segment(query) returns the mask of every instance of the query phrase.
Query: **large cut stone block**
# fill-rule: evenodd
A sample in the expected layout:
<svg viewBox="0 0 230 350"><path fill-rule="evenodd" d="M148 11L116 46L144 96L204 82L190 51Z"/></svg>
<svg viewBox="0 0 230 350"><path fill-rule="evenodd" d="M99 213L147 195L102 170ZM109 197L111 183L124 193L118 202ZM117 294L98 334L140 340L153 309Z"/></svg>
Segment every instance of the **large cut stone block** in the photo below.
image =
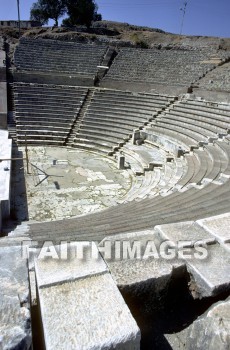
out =
<svg viewBox="0 0 230 350"><path fill-rule="evenodd" d="M185 242L184 245L187 246L192 246L197 242L203 243L206 244L211 244L215 243L216 239L211 234L201 227L195 222L191 221L187 221L189 222L182 222L170 224L160 225L155 227L155 231L156 230L161 234L162 238L167 239L171 241L176 243L179 242Z"/></svg>
<svg viewBox="0 0 230 350"><path fill-rule="evenodd" d="M217 240L221 243L230 243L230 213L220 215L196 221L201 226L206 230L216 237Z"/></svg>
<svg viewBox="0 0 230 350"><path fill-rule="evenodd" d="M92 253L98 250L94 242L74 242L69 244L66 246L54 246L52 247L55 251L56 258L41 258L34 261L37 266L36 271L36 276L38 284L40 288L62 283L73 281L94 275L105 273L108 269L105 263L100 254L99 254L93 258ZM39 254L42 254L41 250Z"/></svg>
<svg viewBox="0 0 230 350"><path fill-rule="evenodd" d="M192 281L195 283L194 290L193 289L194 296L203 297L215 296L220 293L225 292L230 290L230 253L219 244L209 245L207 251L208 255L206 259L202 260L196 259L194 258L187 260L187 268L191 276Z"/></svg>
<svg viewBox="0 0 230 350"><path fill-rule="evenodd" d="M29 298L29 291L28 278L27 261L22 258L21 246L0 247L0 348L4 350L11 349L29 349L31 345L31 330L30 321Z"/></svg>
<svg viewBox="0 0 230 350"><path fill-rule="evenodd" d="M229 332L230 326L230 301L229 299L226 301L222 301L211 306L207 312L201 316L196 320L188 327L182 331L178 333L166 334L165 336L170 345L172 349L182 350L186 349L187 350L229 350L230 338Z"/></svg>
<svg viewBox="0 0 230 350"><path fill-rule="evenodd" d="M37 278L40 307L44 333L45 342L47 350L70 349L77 349L88 350L97 349L138 350L140 347L140 331L121 295L112 277L108 271L106 265L100 255L95 259L95 251L96 247L94 243L86 249L81 260L75 255L77 242L70 247L69 258L65 260L60 260L51 258L39 259L35 260L35 270ZM93 249L93 257L90 256ZM61 249L59 246L59 254Z"/></svg>
<svg viewBox="0 0 230 350"><path fill-rule="evenodd" d="M220 302L216 304L209 309L206 314L198 318L189 328L189 333L187 349L190 350L194 349L211 350L225 350L229 349L230 345L230 336L229 332L230 328L230 300L224 302Z"/></svg>
<svg viewBox="0 0 230 350"><path fill-rule="evenodd" d="M194 251L198 251L196 244L202 245L203 252L201 255L191 254L187 257L185 256L184 260L186 263L188 272L190 273L191 281L190 289L195 297L206 297L213 296L230 289L230 277L229 273L230 269L230 255L228 250L224 246L220 245L216 242L216 237L203 227L196 222L182 222L157 226L154 228L161 234L162 238L167 239L175 243L182 242L185 247L194 247Z"/></svg>
<svg viewBox="0 0 230 350"><path fill-rule="evenodd" d="M174 273L183 273L184 269L185 263L176 259L169 260L163 259L160 253L160 246L162 241L156 232L149 230L116 235L105 238L99 245L99 250L102 250L105 259L112 275L120 289L125 292L133 296L139 296L145 294L145 299L149 294L149 301L151 298L151 304L154 304L154 298L158 299L159 293L167 293L167 287ZM110 251L110 246L112 253L110 258L107 253L106 248Z"/></svg>

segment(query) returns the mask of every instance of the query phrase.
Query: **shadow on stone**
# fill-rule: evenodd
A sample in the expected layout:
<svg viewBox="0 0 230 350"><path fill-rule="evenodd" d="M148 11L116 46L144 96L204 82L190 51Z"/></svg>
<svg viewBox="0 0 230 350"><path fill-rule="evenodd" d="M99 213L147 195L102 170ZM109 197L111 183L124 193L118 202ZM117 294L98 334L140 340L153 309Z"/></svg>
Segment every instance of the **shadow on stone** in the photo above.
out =
<svg viewBox="0 0 230 350"><path fill-rule="evenodd" d="M190 281L189 275L185 270L183 274L174 274L166 290L161 291L157 296L152 294L147 288L137 295L134 296L129 290L120 290L135 319L141 331L141 350L151 350L155 348L159 350L170 350L172 348L163 334L171 334L179 332L187 328L195 320L207 310L211 305L220 300L223 300L227 298L229 293L224 293L214 298L196 299L195 301L190 293L188 285Z"/></svg>
<svg viewBox="0 0 230 350"><path fill-rule="evenodd" d="M26 186L25 179L25 173L26 169L24 169L23 159L12 161L12 165L11 186L11 219L15 221L19 224L23 221L25 221L29 219L27 200ZM23 158L23 151L19 151L17 147L13 147L12 158Z"/></svg>
<svg viewBox="0 0 230 350"><path fill-rule="evenodd" d="M41 318L40 308L39 305L33 305L31 308L32 328L32 334L33 350L45 350L44 336L42 323Z"/></svg>

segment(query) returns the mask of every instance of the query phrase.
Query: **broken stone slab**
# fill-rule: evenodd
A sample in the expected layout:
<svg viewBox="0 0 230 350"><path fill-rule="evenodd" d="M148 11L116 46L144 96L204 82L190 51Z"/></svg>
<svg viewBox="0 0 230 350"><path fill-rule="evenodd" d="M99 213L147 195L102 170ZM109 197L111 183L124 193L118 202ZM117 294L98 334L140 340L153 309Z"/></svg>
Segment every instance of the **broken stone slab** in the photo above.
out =
<svg viewBox="0 0 230 350"><path fill-rule="evenodd" d="M229 334L230 326L230 298L226 301L220 302L211 307L206 313L206 314L200 317L190 326L189 333L187 349L190 350L194 349L211 350L225 350L229 349L230 343L230 332Z"/></svg>
<svg viewBox="0 0 230 350"><path fill-rule="evenodd" d="M5 350L8 349L30 349L32 340L31 335L31 321L30 317L28 271L27 268L27 260L22 258L22 251L20 246L1 247L0 248L0 348Z"/></svg>
<svg viewBox="0 0 230 350"><path fill-rule="evenodd" d="M200 298L214 296L224 292L230 291L230 255L228 251L218 244L216 244L207 246L207 259L197 259L193 257L186 261L187 269L190 274L191 278L191 282L190 289L194 297L198 297Z"/></svg>
<svg viewBox="0 0 230 350"><path fill-rule="evenodd" d="M164 334L164 336L166 339L170 347L170 349L181 350L187 350L186 345L189 331L188 328L185 328L185 329L177 333L168 334Z"/></svg>
<svg viewBox="0 0 230 350"><path fill-rule="evenodd" d="M210 307L208 311L192 323L189 327L184 330L176 334L164 335L172 348L180 350L184 349L189 350L228 350L230 342L230 300L229 298L225 301L221 301L217 303Z"/></svg>
<svg viewBox="0 0 230 350"><path fill-rule="evenodd" d="M164 295L167 295L167 289L171 280L173 275L183 275L185 271L185 263L176 259L169 260L162 258L159 247L162 241L156 233L152 230L147 230L130 233L110 236L101 241L98 247L102 254L106 262L113 277L122 293L127 294L132 297L142 298L144 296L143 308L145 308L145 302L149 313L154 309L156 300L164 300ZM111 257L107 254L106 247L110 252L110 245L112 248L112 253ZM119 251L121 252L119 257Z"/></svg>
<svg viewBox="0 0 230 350"><path fill-rule="evenodd" d="M225 213L227 214L223 214L200 220L197 221L198 224L211 234L216 237L217 240L221 243L225 244L230 243L230 213Z"/></svg>
<svg viewBox="0 0 230 350"><path fill-rule="evenodd" d="M79 256L75 256L76 246L83 242L78 242L69 247L68 260L55 259L46 257L43 260L41 257L35 260L35 270L37 279L39 300L45 340L46 348L48 350L68 349L97 349L140 350L140 332L138 327L122 297L100 254L96 254L96 245L93 243L91 247L85 250L82 260ZM61 249L59 246L59 254Z"/></svg>
<svg viewBox="0 0 230 350"><path fill-rule="evenodd" d="M198 298L214 296L230 289L230 277L229 273L230 267L230 255L227 249L215 242L216 242L216 238L213 236L196 222L180 222L182 223L167 224L154 227L158 231L162 238L167 239L175 243L182 242L182 246L191 248L188 255L184 255L184 260L191 278L190 289L194 297Z"/></svg>

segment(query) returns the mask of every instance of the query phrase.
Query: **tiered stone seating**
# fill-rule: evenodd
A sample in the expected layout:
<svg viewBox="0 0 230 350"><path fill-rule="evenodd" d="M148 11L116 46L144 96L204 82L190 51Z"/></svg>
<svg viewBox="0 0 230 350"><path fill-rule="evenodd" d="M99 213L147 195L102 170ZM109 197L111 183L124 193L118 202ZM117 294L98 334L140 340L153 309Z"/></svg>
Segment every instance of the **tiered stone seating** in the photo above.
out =
<svg viewBox="0 0 230 350"><path fill-rule="evenodd" d="M84 239L100 240L109 235L121 232L126 232L144 229L152 227L158 224L198 219L212 215L224 213L229 211L229 203L230 197L229 190L229 180L222 185L214 183L211 183L200 189L193 187L183 192L178 191L168 195L166 198L160 195L153 198L147 198L138 202L134 201L111 208L99 213L92 214L86 217L50 223L34 224L30 226L30 235L35 239L41 240L48 239L54 241L58 241L66 239Z"/></svg>
<svg viewBox="0 0 230 350"><path fill-rule="evenodd" d="M199 219L203 217L225 213L229 210L230 152L230 146L227 133L230 125L229 118L229 107L226 103L221 105L189 99L174 103L173 107L155 117L156 126L143 128L143 133L150 134L156 132L159 141L162 134L165 143L164 150L173 149L174 145L185 147L186 152L182 160L184 171L178 173L177 184L164 188L160 186L154 193L154 183L157 179L157 173L148 178L141 180L125 203L92 215L82 218L68 220L68 227L60 222L60 226L52 227L52 224L36 225L31 226L31 235L42 240L47 233L53 230L52 239L68 237L94 239L100 239L108 235L135 230L147 229L157 224ZM182 112L184 116L180 128L177 124L177 114L179 119ZM147 141L155 139L147 137ZM191 147L190 139L193 143L193 149ZM167 119L167 123L162 122L165 118ZM184 166L185 161L188 166Z"/></svg>
<svg viewBox="0 0 230 350"><path fill-rule="evenodd" d="M147 122L153 118L159 110L165 109L174 98L164 96L149 94L134 94L130 92L122 92L122 91L98 89L94 94L90 104L80 125L76 137L74 145L83 148L98 151L104 153L108 153L112 151L114 146L122 145L131 135L134 129L141 127Z"/></svg>
<svg viewBox="0 0 230 350"><path fill-rule="evenodd" d="M95 75L97 71L97 67L101 62L107 47L103 45L87 44L78 43L44 39L32 39L22 38L16 49L14 59L17 70L30 71L53 72L67 74Z"/></svg>
<svg viewBox="0 0 230 350"><path fill-rule="evenodd" d="M67 138L81 106L87 93L87 88L77 88L73 87L31 84L14 84L15 112L17 135L17 141L20 143L24 143L26 138L28 144L46 144L63 145Z"/></svg>
<svg viewBox="0 0 230 350"><path fill-rule="evenodd" d="M28 144L44 144L65 145L68 139L73 146L106 154L116 154L117 148L125 158L125 165L131 165L128 170L133 177L132 187L119 204L100 212L71 219L53 222L29 224L26 235L42 244L45 240L54 242L77 240L90 240L99 241L110 236L112 241L119 239L130 241L151 239L159 244L168 239L176 244L182 240L190 240L193 250L196 238L209 245L210 258L204 262L188 258L173 262L148 260L124 262L98 261L91 264L88 259L82 264L75 261L66 268L66 261L37 261L35 267L45 339L47 348L59 347L64 342L70 347L76 343L76 326L72 327L75 321L79 321L77 327L78 343L83 347L121 346L139 349L139 332L113 281L122 289L140 296L149 294L157 296L157 289L167 289L173 274L189 273L191 279L190 292L197 298L213 297L229 290L229 232L228 228L229 216L204 220L210 216L229 212L230 156L230 105L213 103L187 98L177 102L174 97L93 88L89 95L87 88L15 83L15 110L18 142L23 143L26 137ZM222 54L217 58L206 50L151 50L121 49L104 81L118 82L145 83L188 87L221 62ZM37 39L38 40L22 39L16 51L15 62L18 70L27 71L59 72L65 74L93 74L105 48L101 47L93 51L96 46ZM145 140L141 146L127 142L135 129L140 129ZM93 327L94 336L89 335L90 323L96 314L96 322ZM60 332L56 332L53 321L59 320L61 312L63 322L56 322ZM228 91L228 81L221 83L220 90ZM153 147L158 147L163 157L158 157ZM120 314L125 310L125 314L119 327ZM101 321L105 326L105 331L101 337ZM108 297L105 303L102 297L103 290ZM115 320L110 328L109 315ZM76 292L81 302L76 304ZM149 314L152 307L148 305L147 309ZM109 275L108 267L114 279ZM125 321L128 326L124 329Z"/></svg>
<svg viewBox="0 0 230 350"><path fill-rule="evenodd" d="M190 148L197 144L202 145L223 136L227 136L229 132L230 110L229 105L210 103L202 101L192 100L183 100L170 107L167 111L156 117L152 125L154 130L170 137L177 139L177 134L179 134L178 141Z"/></svg>
<svg viewBox="0 0 230 350"><path fill-rule="evenodd" d="M204 75L208 71L214 68L216 65L217 59L213 60L213 52L206 50L178 50L176 49L172 50L142 49L122 48L119 52L108 73L105 78L106 81L112 80L150 83L163 84L174 86L189 86ZM219 58L224 57L224 54L218 53Z"/></svg>
<svg viewBox="0 0 230 350"><path fill-rule="evenodd" d="M198 86L202 89L214 91L225 91L230 92L230 82L229 78L230 74L230 62L228 62L212 71L207 74L204 78L200 80Z"/></svg>

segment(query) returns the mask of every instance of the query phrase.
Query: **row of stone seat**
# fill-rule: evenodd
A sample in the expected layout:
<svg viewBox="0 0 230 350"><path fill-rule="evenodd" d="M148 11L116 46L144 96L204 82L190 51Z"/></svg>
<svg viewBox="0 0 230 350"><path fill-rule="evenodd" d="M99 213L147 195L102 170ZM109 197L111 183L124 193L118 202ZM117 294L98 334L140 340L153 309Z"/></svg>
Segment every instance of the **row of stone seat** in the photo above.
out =
<svg viewBox="0 0 230 350"><path fill-rule="evenodd" d="M166 198L160 195L150 198L144 199L138 202L134 201L111 208L99 213L73 219L51 223L35 224L30 226L30 234L33 239L37 239L42 241L47 238L55 242L66 239L88 239L99 240L109 235L115 234L118 232L125 232L139 230L153 227L158 224L198 219L204 217L216 214L220 214L228 211L230 198L229 191L229 180L222 185L218 184L212 182L200 189L193 187L183 192L178 191L168 194Z"/></svg>
<svg viewBox="0 0 230 350"><path fill-rule="evenodd" d="M218 126L216 131L217 137L213 138L212 142L209 141L210 130L200 126L199 132L190 130L190 122L186 131L184 126L179 128L175 126L176 120L171 124L170 128L159 127L155 126L151 128L147 127L143 129L143 132L152 134L155 133L166 140L165 145L169 144L167 140L183 147L186 152L183 159L187 162L187 171L184 172L177 184L164 193L159 194L139 201L132 201L87 217L87 220L79 218L68 221L68 227L66 231L70 237L92 238L97 239L118 232L125 232L129 230L137 230L152 227L156 224L184 220L191 220L215 214L220 214L227 211L229 207L230 156L230 150L229 135L218 137L219 131ZM181 104L191 106L199 110L200 105L201 111L211 115L216 113L216 119L220 118L225 123L228 117L229 106L213 104L207 102L194 100L189 100L175 103L175 108ZM32 229L31 234L41 238L43 234L34 225ZM53 228L59 238L64 236L64 228L59 227L57 231ZM73 223L78 226L77 231L73 232L72 227ZM164 113L158 115L156 119L164 119ZM204 138L206 136L206 142L201 142ZM193 120L194 126L196 126L196 120ZM198 139L197 135L202 135Z"/></svg>
<svg viewBox="0 0 230 350"><path fill-rule="evenodd" d="M167 157L169 157L169 153L149 143L146 143L140 146L134 145L129 142L122 147L120 151L125 158L125 164L131 172L139 176L133 176L132 186L130 190L120 202L121 203L136 200L141 200L145 198L154 196L160 192L166 192L173 188L177 182L183 175L184 169L186 162L179 158L171 156L169 162L167 162Z"/></svg>
<svg viewBox="0 0 230 350"><path fill-rule="evenodd" d="M84 242L84 259L79 258L78 253L82 242L73 242L66 245L68 259L43 259L39 257L40 249L27 250L30 257L29 265L20 252L20 242L27 237L22 235L17 238L1 239L1 255L6 267L7 277L2 272L1 279L8 283L1 283L4 297L1 306L2 313L7 314L8 325L2 320L5 331L2 344L7 344L8 337L18 343L23 341L31 345L31 329L25 326L22 315L26 312L27 322L30 317L29 305L23 305L25 311L20 310L19 302L12 306L16 316L12 317L7 300L9 290L5 286L16 284L13 272L15 268L20 269L21 279L18 283L20 294L29 295L28 280L29 274L32 299L35 304L40 303L46 347L59 349L64 338L69 347L76 342L83 348L88 349L95 345L99 347L108 346L139 350L140 333L126 305L120 295L117 286L125 297L141 299L141 315L152 314L156 309L155 301L161 296L165 302L165 287L178 278L179 284L186 275L190 278L189 288L194 298L218 297L223 293L228 294L230 285L229 276L229 229L230 213L195 221L157 225L154 229L111 236L100 242L97 248L94 242ZM215 307L215 312L209 311L210 325L215 321L213 328L218 324L223 323L225 331L229 307L227 303L218 304L223 311L221 314ZM202 339L208 348L217 337L212 328L206 332ZM93 325L94 332L92 337L92 325L85 315L93 315L98 319ZM207 252L208 259L201 255L197 257L196 253L202 253L197 248L196 242ZM61 246L53 246L50 241L50 245L57 258L61 253ZM168 252L163 253L159 246L166 243L172 249ZM101 336L101 328L97 325L102 323L106 325L105 330ZM120 242L120 258L115 255L119 248L114 246ZM199 337L207 327L199 322L198 326L202 328ZM11 330L12 325L19 325L13 336ZM140 247L133 253L131 249L137 243ZM155 248L154 252L147 250L149 244ZM191 331L188 342L191 346L196 340L191 341ZM58 328L53 326L54 313ZM225 345L224 337L217 344ZM16 295L15 287L11 293L11 297ZM110 328L110 323L111 314L114 321ZM175 254L174 258L170 258L173 249ZM101 298L102 290L107 299ZM78 327L76 333L76 327L71 326L77 322ZM63 312L63 297L65 301L65 307ZM130 250L126 249L128 241ZM104 260L98 252L100 250ZM178 344L182 342L179 337ZM87 326L82 328L82 323ZM62 316L60 321L60 312Z"/></svg>
<svg viewBox="0 0 230 350"><path fill-rule="evenodd" d="M106 51L107 47L103 45L89 44L84 44L71 42L67 43L59 41L44 39L21 39L15 51L14 60L16 68L20 70L49 71L56 71L60 73L69 73L96 74L97 68L101 61Z"/></svg>
<svg viewBox="0 0 230 350"><path fill-rule="evenodd" d="M155 118L154 122L152 124L153 128L161 128L165 129L167 134L167 129L171 132L180 133L180 136L184 137L187 145L191 147L193 143L207 143L211 140L217 139L220 137L227 136L230 130L230 114L229 105L223 105L218 108L218 104L214 106L204 101L197 101L194 106L193 101L180 101L169 108L163 113Z"/></svg>
<svg viewBox="0 0 230 350"><path fill-rule="evenodd" d="M134 94L127 92L108 90L102 89L104 90L96 89L84 117L79 125L79 129L75 136L75 140L73 146L81 147L93 150L97 150L106 153L111 152L114 146L121 145L130 138L134 129L140 127L153 118L162 108L166 108L175 98L148 94Z"/></svg>
<svg viewBox="0 0 230 350"><path fill-rule="evenodd" d="M200 88L209 90L214 91L225 91L230 92L230 83L229 79L230 73L230 62L227 62L214 70L208 73L206 77L205 77L199 81L198 85Z"/></svg>
<svg viewBox="0 0 230 350"><path fill-rule="evenodd" d="M171 180L168 179L166 182L168 186L160 186L156 187L156 184L148 187L147 192L149 196L155 195L161 188L161 192L166 194L172 191L178 190L183 191L192 186L200 186L216 180L222 181L222 176L230 176L230 165L228 155L229 146L226 142L217 141L217 143L206 145L199 149L195 149L194 151L184 155L183 168L181 163L179 169L177 163L174 170L174 174ZM151 161L143 159L143 151L140 146L132 146L131 148L128 144L122 147L122 152L125 156L126 161L131 162L131 167L139 174L144 172L144 168L147 168L146 164ZM162 164L163 169L172 165L170 163L166 163L166 157ZM161 173L161 183L164 183L164 173ZM135 160L133 164L130 160L131 156ZM135 166L140 160L141 166ZM187 171L186 169L185 162L187 162ZM157 159L155 154L155 163ZM181 162L181 159L177 160Z"/></svg>
<svg viewBox="0 0 230 350"><path fill-rule="evenodd" d="M78 88L65 86L54 86L34 84L20 84L14 83L15 114L17 137L18 143L24 143L26 138L27 144L40 145L44 144L59 145L63 145L67 138L74 122L78 114L87 92L88 88Z"/></svg>
<svg viewBox="0 0 230 350"><path fill-rule="evenodd" d="M112 79L124 81L140 81L164 84L164 83L176 85L189 85L194 82L216 66L219 58L219 62L225 58L223 54L218 52L217 57L213 60L212 52L205 50L186 51L178 50L162 50L150 49L146 50L140 49L129 49L125 48L120 50L109 71L105 78L105 81Z"/></svg>

